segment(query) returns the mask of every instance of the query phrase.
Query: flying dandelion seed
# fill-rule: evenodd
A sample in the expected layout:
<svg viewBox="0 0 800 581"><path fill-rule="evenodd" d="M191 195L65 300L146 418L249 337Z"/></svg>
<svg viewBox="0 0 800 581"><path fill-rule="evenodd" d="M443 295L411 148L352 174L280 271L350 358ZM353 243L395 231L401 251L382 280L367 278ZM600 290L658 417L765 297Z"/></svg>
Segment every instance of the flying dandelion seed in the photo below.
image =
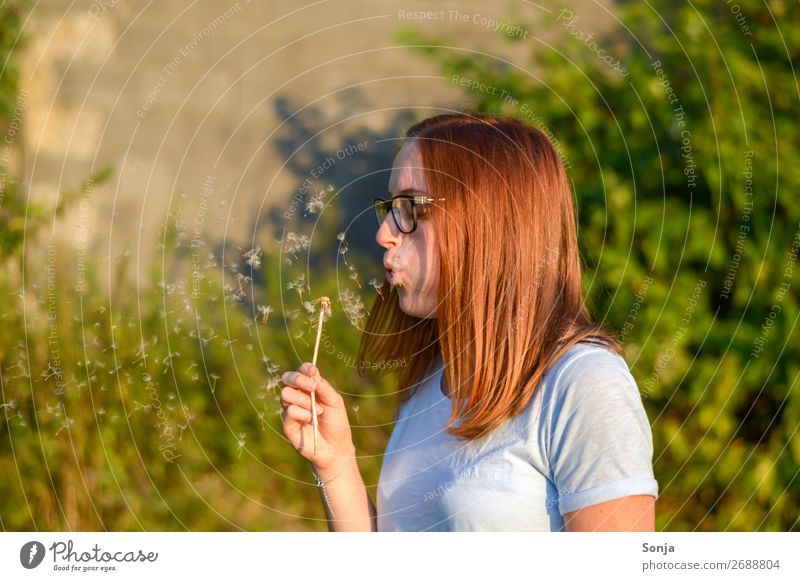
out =
<svg viewBox="0 0 800 581"><path fill-rule="evenodd" d="M299 296L299 300L303 303L303 293L308 291L309 289L307 282L305 280L305 275L301 273L294 281L290 282L286 285L287 290L291 290L293 289L297 291Z"/></svg>
<svg viewBox="0 0 800 581"><path fill-rule="evenodd" d="M257 308L262 324L267 324L269 315L274 309L270 306L259 305Z"/></svg>
<svg viewBox="0 0 800 581"><path fill-rule="evenodd" d="M191 413L190 409L187 405L183 405L182 408L183 412L187 422L191 422L196 416Z"/></svg>
<svg viewBox="0 0 800 581"><path fill-rule="evenodd" d="M208 375L211 380L210 388L212 393L215 393L217 382L221 377L220 375L213 373L212 373Z"/></svg>
<svg viewBox="0 0 800 581"><path fill-rule="evenodd" d="M350 273L349 278L355 281L359 288L361 288L361 286L358 280L358 274L354 266L350 265L348 265L348 270L350 270Z"/></svg>
<svg viewBox="0 0 800 581"><path fill-rule="evenodd" d="M345 313L352 324L360 327L367 314L366 310L360 297L348 289L343 291L340 299Z"/></svg>
<svg viewBox="0 0 800 581"><path fill-rule="evenodd" d="M306 203L304 217L306 217L310 214L316 214L324 209L324 199L327 193L324 189L318 193L316 197L310 197L309 201Z"/></svg>
<svg viewBox="0 0 800 581"><path fill-rule="evenodd" d="M297 252L305 250L310 247L310 240L308 236L294 232L287 232L282 242L283 247L282 250L288 254L290 254L295 261L297 258Z"/></svg>
<svg viewBox="0 0 800 581"><path fill-rule="evenodd" d="M368 284L373 287L381 298L383 299L382 290L381 291L382 286L383 285L374 278L370 279L370 280Z"/></svg>
<svg viewBox="0 0 800 581"><path fill-rule="evenodd" d="M238 284L238 288L234 295L240 296L239 295L243 296L246 294L244 288L244 284L248 284L250 282L251 278L240 273L237 273L236 278Z"/></svg>
<svg viewBox="0 0 800 581"><path fill-rule="evenodd" d="M343 260L345 265L347 265L346 254L349 250L349 246L346 240L345 236L345 232L339 232L336 237L339 242L338 254L342 255Z"/></svg>
<svg viewBox="0 0 800 581"><path fill-rule="evenodd" d="M243 254L243 258L245 259L245 263L253 269L259 269L261 266L261 261L262 251L259 246L256 246Z"/></svg>
<svg viewBox="0 0 800 581"><path fill-rule="evenodd" d="M146 409L146 406L142 405L138 401L134 400L133 403L133 408L128 415L128 417L130 417L134 414L140 410Z"/></svg>

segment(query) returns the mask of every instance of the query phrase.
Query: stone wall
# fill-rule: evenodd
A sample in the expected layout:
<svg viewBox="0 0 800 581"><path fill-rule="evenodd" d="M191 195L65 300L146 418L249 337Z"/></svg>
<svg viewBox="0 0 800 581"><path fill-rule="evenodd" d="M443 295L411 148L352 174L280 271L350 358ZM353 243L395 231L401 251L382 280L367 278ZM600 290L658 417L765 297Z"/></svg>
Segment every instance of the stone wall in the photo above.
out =
<svg viewBox="0 0 800 581"><path fill-rule="evenodd" d="M433 113L436 107L468 107L469 100L432 62L395 43L394 33L403 26L454 39L462 51L485 51L525 66L528 54L562 31L554 24L547 30L512 29L515 15L525 19L540 13L554 22L555 11L526 2L504 0L492 3L463 1L439 8L437 3L357 0L316 2L208 0L177 2L95 0L74 2L40 1L25 25L26 45L22 67L26 104L21 159L16 161L35 201L48 203L106 165L113 169L111 180L92 188L61 226L61 235L72 239L81 228L101 257L129 250L146 258L157 245L161 227L178 204L190 221L203 201L202 235L246 246L255 227L280 228L280 218L304 182L312 192L329 182L344 188L353 218L385 184L398 137L409 121ZM601 6L582 2L580 13L587 29L596 30L611 19ZM364 142L367 150L338 159L335 153ZM315 169L333 155L335 162L318 176ZM518 35L517 43L501 42L499 34Z"/></svg>

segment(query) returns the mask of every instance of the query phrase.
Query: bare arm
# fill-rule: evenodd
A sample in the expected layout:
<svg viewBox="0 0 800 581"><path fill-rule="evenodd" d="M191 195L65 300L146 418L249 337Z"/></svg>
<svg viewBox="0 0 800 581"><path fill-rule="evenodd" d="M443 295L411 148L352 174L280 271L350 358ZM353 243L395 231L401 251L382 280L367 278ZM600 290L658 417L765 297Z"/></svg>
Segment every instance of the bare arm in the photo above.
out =
<svg viewBox="0 0 800 581"><path fill-rule="evenodd" d="M370 532L377 531L376 509L368 494L358 466L345 404L341 395L321 376L316 368L309 363L303 363L296 372L287 372L282 376L286 386L281 392L283 431L296 451L312 463L312 469L317 478L317 485L325 510L330 531L353 531ZM312 407L310 394L313 390L316 394L319 431L319 441L316 453L313 444Z"/></svg>
<svg viewBox="0 0 800 581"><path fill-rule="evenodd" d="M351 457L342 460L341 464L326 471L313 470L318 478L325 484L318 487L328 522L329 532L377 532L377 519L375 506L368 493L360 472L354 452Z"/></svg>
<svg viewBox="0 0 800 581"><path fill-rule="evenodd" d="M566 530L572 532L582 531L587 532L610 532L614 531L651 532L655 531L655 497L647 495L633 495L593 505L567 513L564 516Z"/></svg>

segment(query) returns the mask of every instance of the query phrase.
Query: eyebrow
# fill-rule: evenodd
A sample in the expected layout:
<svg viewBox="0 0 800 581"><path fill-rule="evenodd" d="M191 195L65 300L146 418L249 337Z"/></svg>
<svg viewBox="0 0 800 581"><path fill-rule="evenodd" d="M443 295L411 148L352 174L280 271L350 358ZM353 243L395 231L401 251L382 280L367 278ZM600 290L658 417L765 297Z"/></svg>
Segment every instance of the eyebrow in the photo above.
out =
<svg viewBox="0 0 800 581"><path fill-rule="evenodd" d="M392 197L395 197L395 195L412 195L415 193L427 194L427 192L420 190L416 188L408 188L401 190L395 194L390 191L386 192Z"/></svg>

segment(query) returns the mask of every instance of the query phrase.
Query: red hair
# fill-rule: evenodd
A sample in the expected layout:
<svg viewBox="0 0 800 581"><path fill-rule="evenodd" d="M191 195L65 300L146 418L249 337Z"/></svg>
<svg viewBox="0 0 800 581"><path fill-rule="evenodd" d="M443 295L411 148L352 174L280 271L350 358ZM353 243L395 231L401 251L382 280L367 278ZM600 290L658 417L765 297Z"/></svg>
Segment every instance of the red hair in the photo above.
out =
<svg viewBox="0 0 800 581"><path fill-rule="evenodd" d="M471 440L479 438L523 410L531 400L543 375L564 352L579 341L594 341L621 355L623 351L610 334L590 319L582 297L581 270L572 195L564 168L553 145L542 131L519 120L483 114L459 113L437 115L412 126L406 134L418 144L429 195L446 200L431 208L428 219L433 220L440 265L439 300L436 319L422 319L405 314L399 307L397 291L385 283L371 310L360 345L358 361L405 362L385 367L399 371L399 405L409 398L438 355L442 357L453 406L448 433Z"/></svg>

